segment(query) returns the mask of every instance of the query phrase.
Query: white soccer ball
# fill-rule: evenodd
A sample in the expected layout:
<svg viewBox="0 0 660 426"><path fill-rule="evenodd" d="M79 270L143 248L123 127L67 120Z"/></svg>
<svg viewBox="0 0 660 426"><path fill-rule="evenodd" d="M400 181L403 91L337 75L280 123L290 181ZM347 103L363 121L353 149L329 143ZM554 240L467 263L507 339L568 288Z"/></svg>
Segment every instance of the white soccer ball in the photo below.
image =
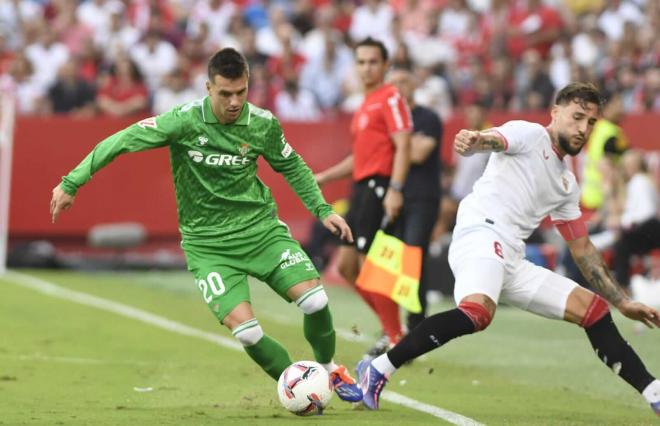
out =
<svg viewBox="0 0 660 426"><path fill-rule="evenodd" d="M303 416L312 415L321 415L330 402L333 392L333 387L328 373L323 366L316 362L312 361L298 361L289 366L279 377L277 388L280 402L287 410L297 415Z"/></svg>

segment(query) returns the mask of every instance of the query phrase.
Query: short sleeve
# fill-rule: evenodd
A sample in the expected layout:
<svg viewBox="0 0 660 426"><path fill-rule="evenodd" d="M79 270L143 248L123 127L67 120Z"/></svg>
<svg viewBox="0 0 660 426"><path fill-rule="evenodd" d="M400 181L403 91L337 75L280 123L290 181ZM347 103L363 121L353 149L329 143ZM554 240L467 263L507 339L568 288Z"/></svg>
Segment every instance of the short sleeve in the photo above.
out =
<svg viewBox="0 0 660 426"><path fill-rule="evenodd" d="M552 221L570 221L575 220L581 217L582 213L579 206L580 194L577 183L572 182L574 190L569 195L564 203L551 212L550 215Z"/></svg>
<svg viewBox="0 0 660 426"><path fill-rule="evenodd" d="M539 142L546 131L544 127L538 124L520 120L510 121L498 127L494 127L493 130L502 135L505 140L505 146L504 153L512 155L518 154L529 151L533 145Z"/></svg>
<svg viewBox="0 0 660 426"><path fill-rule="evenodd" d="M386 98L383 110L386 123L389 134L392 134L404 131L408 132L412 130L412 121L410 109L405 101L398 91L395 91Z"/></svg>

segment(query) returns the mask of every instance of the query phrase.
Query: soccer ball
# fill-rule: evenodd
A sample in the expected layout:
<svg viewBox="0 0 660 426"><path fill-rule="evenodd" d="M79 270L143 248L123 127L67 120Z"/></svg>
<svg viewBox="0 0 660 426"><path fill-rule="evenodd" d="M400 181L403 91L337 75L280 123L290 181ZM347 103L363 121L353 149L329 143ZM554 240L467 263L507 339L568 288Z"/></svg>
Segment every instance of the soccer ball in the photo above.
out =
<svg viewBox="0 0 660 426"><path fill-rule="evenodd" d="M329 403L333 393L333 387L328 373L323 366L316 362L310 361L298 361L289 366L280 376L278 382L277 387L279 399L282 405L289 411L297 415L303 416L312 415L321 415Z"/></svg>

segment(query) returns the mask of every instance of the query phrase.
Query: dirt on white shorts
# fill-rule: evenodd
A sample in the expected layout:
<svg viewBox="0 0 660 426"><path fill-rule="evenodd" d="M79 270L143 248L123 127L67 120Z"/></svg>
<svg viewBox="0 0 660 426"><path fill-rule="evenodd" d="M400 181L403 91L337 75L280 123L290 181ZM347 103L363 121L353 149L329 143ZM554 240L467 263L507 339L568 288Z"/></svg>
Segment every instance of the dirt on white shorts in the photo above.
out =
<svg viewBox="0 0 660 426"><path fill-rule="evenodd" d="M524 259L524 253L507 244L495 231L486 226L477 226L456 231L449 249L449 263L455 277L454 296L457 306L464 297L473 294L485 294L497 304L500 299L504 302L530 312L552 319L563 319L568 297L578 284L567 278L532 263Z"/></svg>

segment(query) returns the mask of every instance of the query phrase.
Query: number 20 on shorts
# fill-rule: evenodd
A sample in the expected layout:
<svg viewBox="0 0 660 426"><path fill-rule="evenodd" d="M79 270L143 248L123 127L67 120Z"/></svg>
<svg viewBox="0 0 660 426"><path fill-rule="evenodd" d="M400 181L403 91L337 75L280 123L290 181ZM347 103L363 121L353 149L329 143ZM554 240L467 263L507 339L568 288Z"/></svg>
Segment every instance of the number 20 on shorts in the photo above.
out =
<svg viewBox="0 0 660 426"><path fill-rule="evenodd" d="M196 280L196 284L202 292L203 297L206 303L210 303L214 296L218 296L222 295L225 291L225 286L221 277L219 273L215 272L210 272L205 279Z"/></svg>

